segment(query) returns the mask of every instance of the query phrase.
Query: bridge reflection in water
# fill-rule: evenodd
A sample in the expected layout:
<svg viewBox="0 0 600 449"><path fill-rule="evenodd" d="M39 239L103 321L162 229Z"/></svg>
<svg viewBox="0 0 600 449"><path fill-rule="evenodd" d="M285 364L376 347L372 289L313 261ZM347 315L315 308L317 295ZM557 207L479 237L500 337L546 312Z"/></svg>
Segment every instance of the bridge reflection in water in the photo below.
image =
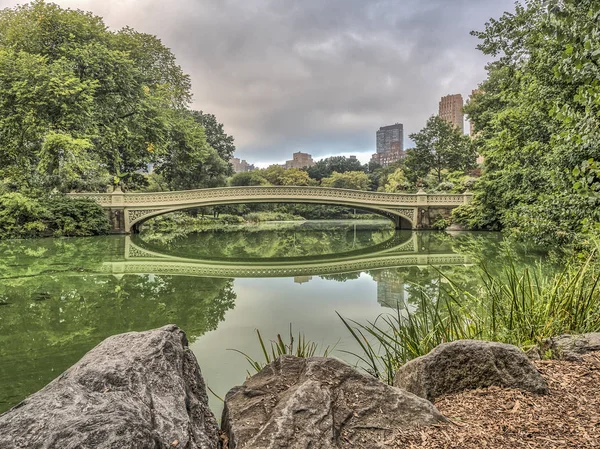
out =
<svg viewBox="0 0 600 449"><path fill-rule="evenodd" d="M301 257L257 259L207 258L198 259L179 257L161 253L136 237L126 236L124 260L104 262L101 267L102 272L118 275L129 274L154 274L227 278L300 277L339 274L399 267L416 267L462 265L471 265L470 257L450 252L430 253L421 243L421 233L414 232L409 234L397 234L390 240L364 249L337 254Z"/></svg>

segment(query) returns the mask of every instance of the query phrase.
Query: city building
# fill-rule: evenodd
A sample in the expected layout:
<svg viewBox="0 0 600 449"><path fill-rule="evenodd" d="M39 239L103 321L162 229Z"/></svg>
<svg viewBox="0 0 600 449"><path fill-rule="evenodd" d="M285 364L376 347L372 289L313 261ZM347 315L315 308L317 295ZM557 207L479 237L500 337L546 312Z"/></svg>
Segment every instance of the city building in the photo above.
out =
<svg viewBox="0 0 600 449"><path fill-rule="evenodd" d="M255 170L255 166L253 164L249 164L246 160L241 160L238 158L233 157L230 161L233 167L234 172L236 173L249 172Z"/></svg>
<svg viewBox="0 0 600 449"><path fill-rule="evenodd" d="M454 95L448 95L443 97L439 103L439 117L448 122L458 127L463 134L464 132L463 98L461 94L456 94Z"/></svg>
<svg viewBox="0 0 600 449"><path fill-rule="evenodd" d="M406 157L406 152L400 148L399 144L394 144L390 150L382 153L376 153L372 155L371 161L380 165L383 167L390 165Z"/></svg>
<svg viewBox="0 0 600 449"><path fill-rule="evenodd" d="M393 145L399 145L402 151L404 148L403 140L404 136L403 124L397 123L396 124L382 127L376 132L376 154L384 153L393 149Z"/></svg>
<svg viewBox="0 0 600 449"><path fill-rule="evenodd" d="M405 157L404 144L403 140L404 136L403 124L397 122L396 124L382 127L376 132L376 153L372 155L371 161L382 166L387 166Z"/></svg>
<svg viewBox="0 0 600 449"><path fill-rule="evenodd" d="M294 283L301 284L309 282L314 278L311 276L295 276L294 279Z"/></svg>
<svg viewBox="0 0 600 449"><path fill-rule="evenodd" d="M392 270L382 270L371 274L377 285L377 301L382 307L393 308L391 309L403 308L405 303L405 284L403 280L399 278L398 273Z"/></svg>
<svg viewBox="0 0 600 449"><path fill-rule="evenodd" d="M299 169L311 167L315 165L311 155L307 153L297 152L293 154L293 159L286 161L285 165L285 169L289 169L294 168Z"/></svg>

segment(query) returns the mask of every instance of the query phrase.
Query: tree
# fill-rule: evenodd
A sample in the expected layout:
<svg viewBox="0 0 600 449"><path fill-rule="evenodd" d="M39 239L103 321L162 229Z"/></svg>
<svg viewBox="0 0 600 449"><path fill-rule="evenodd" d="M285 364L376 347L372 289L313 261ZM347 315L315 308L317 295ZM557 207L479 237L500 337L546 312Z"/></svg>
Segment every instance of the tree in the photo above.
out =
<svg viewBox="0 0 600 449"><path fill-rule="evenodd" d="M232 159L235 151L234 138L231 136L225 133L223 124L218 122L215 115L206 113L202 111L192 111L192 115L195 121L201 125L204 129L207 142L217 153L220 158L228 162ZM230 164L230 170L225 174L229 176L233 174L233 169Z"/></svg>
<svg viewBox="0 0 600 449"><path fill-rule="evenodd" d="M257 171L250 172L237 173L231 178L229 182L231 186L250 186L269 185L268 181Z"/></svg>
<svg viewBox="0 0 600 449"><path fill-rule="evenodd" d="M406 166L413 178L424 178L432 170L435 174L439 184L442 180L442 171L446 169L453 171L460 170L464 171L475 166L477 155L473 145L469 137L462 134L458 128L437 116L433 116L427 122L426 126L419 133L411 134L410 138L417 144L415 148L407 150Z"/></svg>
<svg viewBox="0 0 600 449"><path fill-rule="evenodd" d="M406 190L411 187L411 185L408 180L404 171L402 168L397 168L394 172L389 175L384 186L384 191L392 193L400 191Z"/></svg>
<svg viewBox="0 0 600 449"><path fill-rule="evenodd" d="M334 171L330 177L322 179L321 186L356 190L368 190L369 186L369 176L363 172L355 171L342 173L335 172Z"/></svg>
<svg viewBox="0 0 600 449"><path fill-rule="evenodd" d="M314 181L310 178L307 172L299 169L292 168L285 171L281 178L281 185L288 186L307 186L311 185Z"/></svg>
<svg viewBox="0 0 600 449"><path fill-rule="evenodd" d="M286 170L282 166L278 165L272 165L260 171L260 175L266 179L270 184L275 185L282 185L284 175Z"/></svg>
<svg viewBox="0 0 600 449"><path fill-rule="evenodd" d="M190 80L177 63L174 55L157 37L126 28L116 32L110 31L99 17L77 10L64 9L43 0L36 0L29 4L0 11L0 158L3 162L0 171L4 184L16 189L35 189L39 191L79 189L105 190L108 184L120 183L132 189L145 184L143 173L149 164L171 165L164 171L173 173L171 185L194 187L221 184L230 170L228 159L232 150L232 139L224 133L214 117L204 114L187 117L191 94ZM216 147L211 151L202 129L203 125L209 130L208 135ZM190 167L172 167L174 161L192 162ZM198 170L196 176L191 175L191 170Z"/></svg>
<svg viewBox="0 0 600 449"><path fill-rule="evenodd" d="M230 170L229 164L219 156L216 150L207 143L204 130L192 118L188 113L175 113L181 116L176 120L172 120L173 126L171 137L166 156L157 165L156 172L162 176L172 190L183 190L216 187L226 185L225 176Z"/></svg>
<svg viewBox="0 0 600 449"><path fill-rule="evenodd" d="M334 172L343 173L351 171L364 171L366 170L356 158L348 158L344 156L335 156L320 160L313 166L308 168L307 171L311 178L318 180L331 176Z"/></svg>
<svg viewBox="0 0 600 449"><path fill-rule="evenodd" d="M483 31L472 33L481 39L478 48L486 55L497 58L488 68L488 77L480 87L480 93L471 100L465 109L478 134L476 141L479 151L485 158L483 174L475 186L475 196L472 204L457 211L457 217L473 228L508 229L518 237L545 243L573 241L583 229L585 220L593 220L600 204L594 199L579 195L573 189L572 170L590 159L600 160L600 97L595 66L600 62L600 45L598 41L600 10L598 3L592 0L529 0L523 5L517 4L515 12L490 21Z"/></svg>

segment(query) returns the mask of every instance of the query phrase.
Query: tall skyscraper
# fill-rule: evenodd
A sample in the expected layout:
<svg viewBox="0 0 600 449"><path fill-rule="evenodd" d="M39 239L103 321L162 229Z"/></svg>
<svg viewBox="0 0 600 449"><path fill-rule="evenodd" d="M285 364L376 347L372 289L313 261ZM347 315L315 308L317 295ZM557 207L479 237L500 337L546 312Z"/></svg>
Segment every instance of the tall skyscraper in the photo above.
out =
<svg viewBox="0 0 600 449"><path fill-rule="evenodd" d="M464 132L463 99L461 94L457 94L453 95L449 95L442 97L439 106L439 117L450 123L451 123L458 127L463 134Z"/></svg>
<svg viewBox="0 0 600 449"><path fill-rule="evenodd" d="M393 149L397 149L399 144L400 151L404 151L403 138L403 124L397 123L396 124L382 127L376 132L376 152L379 153L389 152Z"/></svg>

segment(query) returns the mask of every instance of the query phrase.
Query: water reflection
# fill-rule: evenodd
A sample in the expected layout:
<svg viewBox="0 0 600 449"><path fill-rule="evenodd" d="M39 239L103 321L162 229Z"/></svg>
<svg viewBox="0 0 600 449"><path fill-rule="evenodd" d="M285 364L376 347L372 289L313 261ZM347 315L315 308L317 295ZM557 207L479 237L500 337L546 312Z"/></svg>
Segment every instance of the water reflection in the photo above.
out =
<svg viewBox="0 0 600 449"><path fill-rule="evenodd" d="M501 264L501 238L496 234L395 233L381 228L367 229L343 226L339 228L307 230L279 230L268 237L270 230L255 238L244 233L187 235L173 243L160 243L117 236L85 239L52 239L0 242L0 413L50 381L103 339L117 333L154 328L174 322L187 331L208 383L220 396L245 377L245 360L225 350L233 347L258 357L254 329L259 328L270 336L286 330L291 321L311 339L331 344L342 338L338 349L355 350L335 312L356 320L372 319L397 303L418 303L419 289L432 289L443 282L439 270L459 280L466 288L476 290L478 282L470 262L483 254L491 264ZM246 250L243 258L238 248L246 245L257 245ZM289 243L293 234L296 249Z"/></svg>
<svg viewBox="0 0 600 449"><path fill-rule="evenodd" d="M340 257L350 254L398 245L411 239L411 231L397 232L391 226L389 220L350 221L346 220L323 220L316 222L302 222L265 223L253 226L231 226L224 229L209 229L202 231L179 231L175 233L158 233L144 231L134 238L135 245L152 252L180 258L235 262L244 262L263 261L280 262L295 260Z"/></svg>

